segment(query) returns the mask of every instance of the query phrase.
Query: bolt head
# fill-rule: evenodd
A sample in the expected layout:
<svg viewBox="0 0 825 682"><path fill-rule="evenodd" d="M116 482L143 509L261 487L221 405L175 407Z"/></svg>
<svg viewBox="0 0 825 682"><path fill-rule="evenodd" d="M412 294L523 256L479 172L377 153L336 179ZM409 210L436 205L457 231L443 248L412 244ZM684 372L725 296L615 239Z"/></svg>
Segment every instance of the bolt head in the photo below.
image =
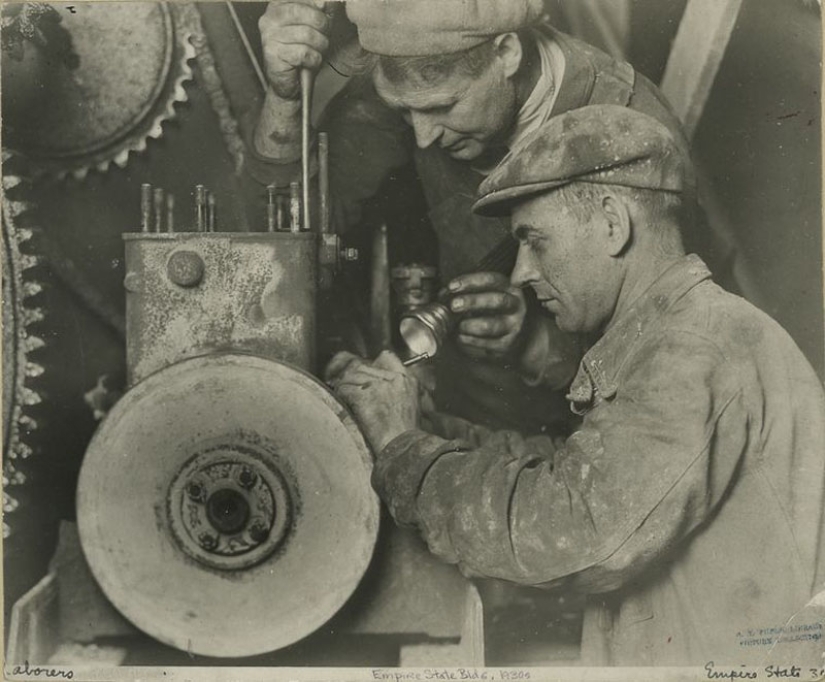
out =
<svg viewBox="0 0 825 682"><path fill-rule="evenodd" d="M268 538L270 530L260 521L255 521L249 528L248 530L250 538L253 542L260 543L264 542Z"/></svg>
<svg viewBox="0 0 825 682"><path fill-rule="evenodd" d="M138 293L141 291L142 283L140 274L134 271L126 272L123 283L126 290L131 293Z"/></svg>
<svg viewBox="0 0 825 682"><path fill-rule="evenodd" d="M186 492L190 499L196 502L202 502L205 496L205 492L201 484L194 482L190 482L186 487Z"/></svg>
<svg viewBox="0 0 825 682"><path fill-rule="evenodd" d="M247 490L252 488L257 482L258 478L257 474L250 469L244 468L239 475L238 481L241 486Z"/></svg>
<svg viewBox="0 0 825 682"><path fill-rule="evenodd" d="M170 280L179 286L186 288L195 287L202 281L204 274L205 266L201 257L193 251L186 250L177 251L171 255L167 263L167 274Z"/></svg>
<svg viewBox="0 0 825 682"><path fill-rule="evenodd" d="M202 548L208 551L213 550L217 547L218 543L218 538L211 533L203 532L198 537L198 541Z"/></svg>

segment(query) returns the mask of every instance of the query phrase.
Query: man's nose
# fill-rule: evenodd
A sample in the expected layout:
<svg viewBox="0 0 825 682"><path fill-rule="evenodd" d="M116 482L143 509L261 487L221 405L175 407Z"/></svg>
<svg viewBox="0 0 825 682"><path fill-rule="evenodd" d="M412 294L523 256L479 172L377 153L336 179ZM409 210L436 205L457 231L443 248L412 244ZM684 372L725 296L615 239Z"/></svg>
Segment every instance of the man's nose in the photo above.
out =
<svg viewBox="0 0 825 682"><path fill-rule="evenodd" d="M410 121L415 133L416 141L418 147L424 149L430 146L441 136L443 129L440 125L431 120L431 118L425 114L412 111L410 114Z"/></svg>
<svg viewBox="0 0 825 682"><path fill-rule="evenodd" d="M523 287L530 285L536 282L540 279L539 273L535 267L533 259L525 244L520 244L517 255L516 262L510 277L511 282L514 286Z"/></svg>

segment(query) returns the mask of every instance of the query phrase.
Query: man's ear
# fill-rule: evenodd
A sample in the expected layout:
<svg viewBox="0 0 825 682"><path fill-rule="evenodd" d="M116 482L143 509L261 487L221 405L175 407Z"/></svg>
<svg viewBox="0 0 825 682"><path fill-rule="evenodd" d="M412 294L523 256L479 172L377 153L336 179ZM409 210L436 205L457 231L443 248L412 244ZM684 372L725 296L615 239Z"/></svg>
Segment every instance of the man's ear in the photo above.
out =
<svg viewBox="0 0 825 682"><path fill-rule="evenodd" d="M606 234L607 254L613 257L617 257L623 254L629 245L632 237L633 224L627 205L619 198L609 194L602 198L602 209L606 222Z"/></svg>
<svg viewBox="0 0 825 682"><path fill-rule="evenodd" d="M515 75L521 64L523 57L523 48L521 40L515 32L509 32L497 36L494 40L494 47L497 58L501 60L505 77L510 78Z"/></svg>

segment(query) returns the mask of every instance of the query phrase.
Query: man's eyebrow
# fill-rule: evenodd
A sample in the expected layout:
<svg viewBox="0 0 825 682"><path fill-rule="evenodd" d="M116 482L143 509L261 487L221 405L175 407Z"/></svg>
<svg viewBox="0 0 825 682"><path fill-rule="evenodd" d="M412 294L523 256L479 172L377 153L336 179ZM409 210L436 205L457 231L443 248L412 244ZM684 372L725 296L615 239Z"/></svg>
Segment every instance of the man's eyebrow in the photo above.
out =
<svg viewBox="0 0 825 682"><path fill-rule="evenodd" d="M535 233L537 231L531 225L525 224L520 224L513 229L513 235L517 240L522 241L528 238L531 233Z"/></svg>
<svg viewBox="0 0 825 682"><path fill-rule="evenodd" d="M440 96L434 96L425 97L423 102L419 104L414 96L406 98L397 94L390 89L382 88L380 84L375 84L376 93L386 106L392 109L400 111L408 111L412 109L419 111L434 111L451 107L458 102L460 95L455 93L447 93Z"/></svg>
<svg viewBox="0 0 825 682"><path fill-rule="evenodd" d="M448 108L452 106L457 102L457 98L454 96L448 96L441 100L436 99L434 103L424 106L418 108L418 110L423 111L427 111L444 109Z"/></svg>
<svg viewBox="0 0 825 682"><path fill-rule="evenodd" d="M403 112L415 111L422 112L435 112L451 108L457 101L455 98L450 98L441 102L437 102L423 106L414 106L415 103L404 102L398 99L390 100L384 100L390 109Z"/></svg>
<svg viewBox="0 0 825 682"><path fill-rule="evenodd" d="M406 107L398 99L379 92L379 98L383 101L384 105L388 107L393 110L404 110Z"/></svg>

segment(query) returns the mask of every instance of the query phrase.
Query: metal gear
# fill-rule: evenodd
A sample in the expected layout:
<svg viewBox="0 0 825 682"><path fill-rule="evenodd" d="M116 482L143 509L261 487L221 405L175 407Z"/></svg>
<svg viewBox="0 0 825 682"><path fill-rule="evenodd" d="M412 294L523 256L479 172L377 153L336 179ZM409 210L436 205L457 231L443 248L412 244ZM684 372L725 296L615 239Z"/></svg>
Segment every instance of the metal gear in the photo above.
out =
<svg viewBox="0 0 825 682"><path fill-rule="evenodd" d="M145 151L149 138L158 138L163 134L162 123L175 116L175 104L189 99L183 84L193 78L193 72L188 62L195 57L195 49L190 41L193 35L184 9L176 3L78 3L70 14L61 12L62 24L70 33L73 47L79 58L78 66L72 70L54 70L49 85L50 106L39 108L27 123L18 147L30 160L34 177L44 175L61 178L70 174L82 180L92 167L105 172L112 163L124 168L131 153ZM138 35L130 27L142 26Z"/></svg>
<svg viewBox="0 0 825 682"><path fill-rule="evenodd" d="M37 427L37 423L31 413L31 408L41 402L36 380L43 374L43 367L31 359L31 353L44 346L43 340L32 332L32 326L43 321L44 312L31 301L42 289L42 285L35 280L32 270L38 263L37 257L24 253L24 246L32 237L30 204L24 200L28 184L24 176L5 173L2 178L2 323L3 403L3 537L9 537L11 530L7 515L15 511L19 505L11 489L26 482L26 476L19 463L34 453L30 438ZM2 156L4 169L14 156L4 149Z"/></svg>

